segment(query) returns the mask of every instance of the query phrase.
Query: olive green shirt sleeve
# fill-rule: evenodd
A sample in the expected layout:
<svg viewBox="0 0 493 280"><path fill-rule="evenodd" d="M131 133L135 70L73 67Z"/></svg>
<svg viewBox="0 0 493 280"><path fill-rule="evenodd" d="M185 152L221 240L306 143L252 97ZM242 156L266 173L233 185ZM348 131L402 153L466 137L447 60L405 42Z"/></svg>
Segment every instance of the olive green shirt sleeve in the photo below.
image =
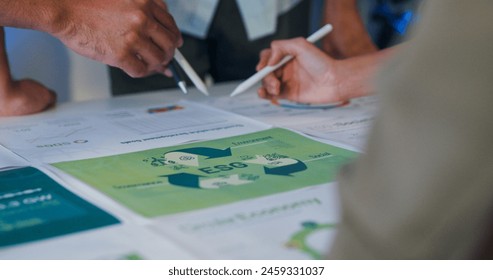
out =
<svg viewBox="0 0 493 280"><path fill-rule="evenodd" d="M340 181L340 188L342 204L342 220L329 257L333 259L459 259L475 257L489 229L493 210L493 35L491 26L493 22L493 1L434 0L427 3L416 33L411 41L380 75L378 91L382 99L381 107L369 140L367 151L355 164L344 169Z"/></svg>

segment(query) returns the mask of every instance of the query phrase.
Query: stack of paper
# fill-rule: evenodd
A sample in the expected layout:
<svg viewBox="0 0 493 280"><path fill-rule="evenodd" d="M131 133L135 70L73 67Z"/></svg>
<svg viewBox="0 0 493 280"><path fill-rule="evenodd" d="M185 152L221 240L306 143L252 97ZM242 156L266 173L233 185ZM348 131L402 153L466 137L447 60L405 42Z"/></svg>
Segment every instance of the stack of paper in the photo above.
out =
<svg viewBox="0 0 493 280"><path fill-rule="evenodd" d="M318 142L291 131L270 126L238 115L190 102L181 102L112 110L80 115L68 113L15 119L0 123L0 142L7 149L0 149L0 258L64 258L73 259L166 258L275 259L286 258L299 259L322 258L328 251L338 220L337 188L334 184L338 168L357 156L355 152Z"/></svg>

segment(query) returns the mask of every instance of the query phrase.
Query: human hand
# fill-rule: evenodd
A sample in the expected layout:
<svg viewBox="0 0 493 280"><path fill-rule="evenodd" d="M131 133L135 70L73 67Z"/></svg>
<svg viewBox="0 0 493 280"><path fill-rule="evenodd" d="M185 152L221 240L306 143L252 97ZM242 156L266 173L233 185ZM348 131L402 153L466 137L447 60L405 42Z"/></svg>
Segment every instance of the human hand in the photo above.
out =
<svg viewBox="0 0 493 280"><path fill-rule="evenodd" d="M41 84L33 80L25 79L24 80L12 81L7 87L0 89L0 116L17 116L37 113L45 110L54 105L56 101L56 94Z"/></svg>
<svg viewBox="0 0 493 280"><path fill-rule="evenodd" d="M257 91L261 98L272 99L278 98L291 100L295 102L319 104L324 103L335 103L344 102L350 99L367 95L374 90L372 82L375 74L381 65L395 50L389 49L342 60L335 60L304 39L301 38L283 41L275 41L271 44L271 48L261 52L257 71L268 65L272 66L280 62L284 56L290 55L295 57L283 67L263 79L261 88Z"/></svg>
<svg viewBox="0 0 493 280"><path fill-rule="evenodd" d="M257 71L268 65L274 65L281 61L282 58L288 55L292 55L294 59L281 68L265 77L262 82L262 87L258 88L258 93L261 98L270 99L280 98L303 103L329 103L346 101L347 97L343 95L339 88L340 81L339 68L339 62L329 57L316 47L302 38L297 39L277 41L272 42L270 49L263 50L260 55L260 60L257 66Z"/></svg>
<svg viewBox="0 0 493 280"><path fill-rule="evenodd" d="M80 0L76 1L70 0L57 0L59 8L57 19L49 31L71 49L82 55L109 65L120 68L133 77L141 77L158 72L163 73L172 57L176 48L182 45L181 35L172 17L168 12L167 8L162 0Z"/></svg>

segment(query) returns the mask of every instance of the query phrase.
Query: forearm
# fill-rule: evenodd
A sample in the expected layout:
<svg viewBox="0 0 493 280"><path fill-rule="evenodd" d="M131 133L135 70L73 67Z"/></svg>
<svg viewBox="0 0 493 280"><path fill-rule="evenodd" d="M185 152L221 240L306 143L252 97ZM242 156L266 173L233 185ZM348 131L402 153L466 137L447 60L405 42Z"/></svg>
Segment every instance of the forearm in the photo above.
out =
<svg viewBox="0 0 493 280"><path fill-rule="evenodd" d="M340 64L338 76L340 77L339 90L344 99L348 99L365 96L374 92L374 86L373 81L378 70L387 59L394 54L399 47L394 47L369 54L343 60L337 62Z"/></svg>
<svg viewBox="0 0 493 280"><path fill-rule="evenodd" d="M329 54L335 58L346 58L371 53L378 50L372 41L359 14L356 0L326 0L324 10L324 23L331 23L334 27L334 31L323 40L323 49Z"/></svg>
<svg viewBox="0 0 493 280"><path fill-rule="evenodd" d="M0 96L2 96L6 93L5 88L7 88L11 81L11 76L5 47L5 43L4 28L0 26Z"/></svg>
<svg viewBox="0 0 493 280"><path fill-rule="evenodd" d="M32 29L52 33L57 31L53 29L57 24L61 15L63 14L64 0L0 0L0 26L7 26L21 28Z"/></svg>

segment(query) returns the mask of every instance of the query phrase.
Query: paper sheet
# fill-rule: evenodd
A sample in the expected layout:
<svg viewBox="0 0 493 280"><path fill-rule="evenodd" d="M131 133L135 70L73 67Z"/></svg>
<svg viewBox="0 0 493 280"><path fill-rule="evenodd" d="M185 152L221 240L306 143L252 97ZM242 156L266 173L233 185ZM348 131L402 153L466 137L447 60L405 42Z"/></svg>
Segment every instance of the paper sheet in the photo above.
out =
<svg viewBox="0 0 493 280"><path fill-rule="evenodd" d="M351 147L356 150L360 151L364 150L368 133L378 107L378 98L373 96L355 99L346 105L334 108L326 109L297 109L273 105L270 101L261 99L252 91L251 91L233 98L219 98L206 100L203 102L214 107L224 109L242 115L276 126L284 127L296 130L304 133Z"/></svg>
<svg viewBox="0 0 493 280"><path fill-rule="evenodd" d="M131 220L119 220L78 195L65 189L57 182L39 170L31 167L24 167L0 172L0 259L171 259L175 258L186 259L195 257L181 248L173 244L162 234L156 235L144 223L127 223Z"/></svg>
<svg viewBox="0 0 493 280"><path fill-rule="evenodd" d="M242 134L268 128L268 126L247 118L191 102L182 101L175 103L104 111L93 114L78 115L67 111L54 115L46 114L27 119L12 120L8 123L0 125L0 143L23 158L33 163L46 163L91 158L112 155L188 142Z"/></svg>
<svg viewBox="0 0 493 280"><path fill-rule="evenodd" d="M120 223L117 219L90 203L68 191L55 181L39 170L31 167L24 167L0 172L0 247L13 246L22 243L31 242L78 232Z"/></svg>
<svg viewBox="0 0 493 280"><path fill-rule="evenodd" d="M289 191L333 181L340 167L355 157L356 153L308 139L296 133L282 129L270 129L264 131L238 136L185 145L169 147L99 158L57 163L52 165L95 188L141 215L147 217L154 217L201 209Z"/></svg>
<svg viewBox="0 0 493 280"><path fill-rule="evenodd" d="M116 225L114 226L68 235L33 243L29 243L0 250L0 259L16 260L19 259L50 259L54 260L67 259L98 260L104 259L123 260L146 259L192 259L197 257L188 253L182 248L173 243L161 233L159 235L143 226L138 227L130 225Z"/></svg>
<svg viewBox="0 0 493 280"><path fill-rule="evenodd" d="M154 227L159 231L171 237L175 242L203 259L317 259L324 258L328 253L334 238L340 213L337 186L330 184L300 190L204 210L161 218L155 221Z"/></svg>
<svg viewBox="0 0 493 280"><path fill-rule="evenodd" d="M71 177L58 175L69 183L68 189L84 198L91 197L91 203L111 213L124 223L0 249L0 259L168 259L208 258L219 259L319 259L328 252L335 233L339 210L336 187L326 182L332 181L327 162L322 163L323 168L312 178L323 177L325 184L314 187L318 182L306 181L302 187L295 187L292 191L266 193L262 195L231 200L225 204L216 202L200 208L187 207L182 213L162 216L159 211L152 213L153 219L145 219L123 206L120 197L106 196ZM190 102L177 102L144 106L150 100L161 100L161 95L123 106L113 100L81 115L81 110L57 110L56 114L45 114L0 122L0 142L34 163L68 161L105 156L125 159L117 155L138 151L144 153L149 150L203 140L214 139L261 131L270 126ZM350 106L327 110L296 110L274 106L252 94L245 94L233 99L227 98L203 100L215 106L240 113L272 124L297 129L308 134L361 148L377 104L374 98L355 100ZM198 180L198 187L212 187L212 189L196 188L187 191L235 191L250 185L234 185L247 177L234 177L234 171L223 171L206 175ZM225 167L213 167L233 162L218 158L217 164L207 164L207 155L175 152L166 157L169 163L180 161L195 162L208 173ZM10 152L11 158L0 156L0 165L28 165ZM256 157L239 159L259 162L258 168L273 161ZM146 195L155 195L156 186L148 185L134 189L146 191ZM145 158L146 164L159 163L164 153ZM269 183L264 186L291 185L290 177L280 183ZM327 161L322 152L313 155ZM181 191L187 190L182 186L173 186ZM295 147L303 147L298 140ZM303 172L294 172L294 178ZM126 172L121 172L113 177L118 177ZM262 150L261 156L269 154ZM210 146L217 149L226 147ZM168 178L158 177L167 182Z"/></svg>
<svg viewBox="0 0 493 280"><path fill-rule="evenodd" d="M0 145L0 171L2 170L9 169L14 167L18 167L27 165L27 162L21 158L17 156L9 150L4 147Z"/></svg>

